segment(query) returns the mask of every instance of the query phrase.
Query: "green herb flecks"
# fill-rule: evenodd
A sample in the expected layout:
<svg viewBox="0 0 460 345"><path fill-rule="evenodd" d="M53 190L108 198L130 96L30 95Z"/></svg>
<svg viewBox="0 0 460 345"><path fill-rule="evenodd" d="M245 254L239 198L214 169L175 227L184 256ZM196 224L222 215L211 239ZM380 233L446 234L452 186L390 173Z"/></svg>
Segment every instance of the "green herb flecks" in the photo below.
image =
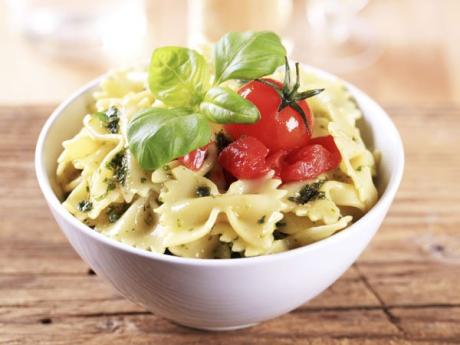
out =
<svg viewBox="0 0 460 345"><path fill-rule="evenodd" d="M196 189L195 193L197 197L206 197L211 195L210 192L210 188L207 186L198 186Z"/></svg>
<svg viewBox="0 0 460 345"><path fill-rule="evenodd" d="M114 206L110 206L106 214L107 214L107 218L110 223L115 223L117 220L121 218L121 217L127 209L129 205L125 204L121 204L121 205Z"/></svg>
<svg viewBox="0 0 460 345"><path fill-rule="evenodd" d="M256 221L258 222L256 223L260 224L264 224L265 222L266 216L264 215Z"/></svg>
<svg viewBox="0 0 460 345"><path fill-rule="evenodd" d="M107 193L115 189L116 187L116 181L115 181L112 179L106 181L107 185Z"/></svg>
<svg viewBox="0 0 460 345"><path fill-rule="evenodd" d="M242 252L233 252L232 250L231 254L231 258L234 259L244 258L243 257L243 256Z"/></svg>
<svg viewBox="0 0 460 345"><path fill-rule="evenodd" d="M282 221L279 221L275 224L276 228L281 228L286 226L287 224L287 223L281 220Z"/></svg>
<svg viewBox="0 0 460 345"><path fill-rule="evenodd" d="M113 134L117 134L119 131L119 111L117 107L113 106L112 106L103 112L97 112L92 115L94 116L104 123L105 127L109 132Z"/></svg>
<svg viewBox="0 0 460 345"><path fill-rule="evenodd" d="M77 207L80 212L88 212L92 210L93 206L92 202L91 202L87 200L83 200L78 203Z"/></svg>
<svg viewBox="0 0 460 345"><path fill-rule="evenodd" d="M149 226L153 224L154 220L154 216L151 210L147 210L145 213L144 219L144 223Z"/></svg>
<svg viewBox="0 0 460 345"><path fill-rule="evenodd" d="M318 181L311 184L307 184L303 186L301 190L294 196L289 197L288 200L302 205L314 200L323 199L326 197L324 192L319 190L324 182L325 181Z"/></svg>
<svg viewBox="0 0 460 345"><path fill-rule="evenodd" d="M274 239L276 240L280 240L286 238L288 235L279 231L280 230L275 230L273 233Z"/></svg>
<svg viewBox="0 0 460 345"><path fill-rule="evenodd" d="M114 179L119 183L123 185L125 183L128 171L127 164L127 158L125 150L118 152L111 161L110 160L109 166L113 171L114 175Z"/></svg>
<svg viewBox="0 0 460 345"><path fill-rule="evenodd" d="M230 139L222 132L224 131L219 131L215 136L215 140L217 148L219 152L221 151L231 143Z"/></svg>

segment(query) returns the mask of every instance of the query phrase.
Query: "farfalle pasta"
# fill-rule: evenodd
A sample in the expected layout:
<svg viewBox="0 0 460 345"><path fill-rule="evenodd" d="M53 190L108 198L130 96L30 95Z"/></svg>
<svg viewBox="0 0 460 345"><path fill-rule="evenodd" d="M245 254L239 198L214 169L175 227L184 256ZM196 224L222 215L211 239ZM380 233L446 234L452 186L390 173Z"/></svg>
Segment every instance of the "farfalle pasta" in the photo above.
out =
<svg viewBox="0 0 460 345"><path fill-rule="evenodd" d="M298 83L290 84L288 63L284 74L277 68L284 60L276 60L270 68L255 71L247 78L241 77L249 71L223 70L219 64L219 49L217 45L215 76L210 73L208 65L197 66L203 58L191 50L154 52L150 68L130 68L112 72L102 81L87 114L82 114L82 127L76 135L63 143L64 150L58 159L56 177L61 187L63 206L74 216L93 229L115 240L143 250L184 257L212 259L237 258L279 253L324 239L344 229L365 214L377 202L378 194L374 182L377 170L374 156L364 142L357 124L362 114L350 93L340 81L322 78L296 67ZM177 74L159 77L165 65ZM266 111L278 97L280 101L274 109L273 118ZM246 79L246 85L231 79ZM283 51L271 51L277 58ZM161 54L161 64L156 59L156 55ZM196 66L187 65L192 59ZM162 88L161 80L169 85ZM170 59L168 54L179 54Z"/></svg>

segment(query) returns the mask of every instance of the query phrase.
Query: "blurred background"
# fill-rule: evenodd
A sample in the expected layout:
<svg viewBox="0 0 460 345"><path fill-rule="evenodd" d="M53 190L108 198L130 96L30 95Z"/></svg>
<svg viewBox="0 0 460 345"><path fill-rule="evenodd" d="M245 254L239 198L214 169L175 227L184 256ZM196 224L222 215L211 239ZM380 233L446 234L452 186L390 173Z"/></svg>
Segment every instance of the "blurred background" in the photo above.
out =
<svg viewBox="0 0 460 345"><path fill-rule="evenodd" d="M459 103L460 97L460 0L196 0L0 0L0 104L53 104L62 100L78 87L110 68L147 60L154 47L164 45L190 45L194 47L206 47L206 43L217 39L224 33L231 30L268 29L280 33L293 59L324 68L358 85L383 104L430 104Z"/></svg>

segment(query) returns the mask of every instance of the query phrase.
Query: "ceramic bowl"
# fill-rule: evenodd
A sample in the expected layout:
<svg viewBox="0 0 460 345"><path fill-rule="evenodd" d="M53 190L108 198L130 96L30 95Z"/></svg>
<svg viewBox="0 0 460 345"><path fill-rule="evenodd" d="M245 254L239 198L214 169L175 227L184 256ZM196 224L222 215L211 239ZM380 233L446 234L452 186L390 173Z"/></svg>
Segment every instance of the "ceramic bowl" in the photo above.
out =
<svg viewBox="0 0 460 345"><path fill-rule="evenodd" d="M293 310L321 293L337 280L361 254L380 226L392 202L402 178L404 162L403 146L398 132L390 118L378 104L355 86L347 85L364 113L362 133L367 144L381 152L378 174L379 201L366 215L344 230L328 238L304 247L277 254L252 258L213 260L183 258L153 253L131 247L108 238L86 226L67 212L56 196L56 184L55 180L56 160L62 149L62 142L76 134L79 129L92 93L98 86L100 78L82 88L58 107L46 122L39 137L36 149L35 165L39 184L51 211L60 227L77 253L95 272L113 285L123 296L160 316L180 324L195 328L211 330L226 330L246 327L278 316ZM320 75L332 77L326 73L315 69Z"/></svg>

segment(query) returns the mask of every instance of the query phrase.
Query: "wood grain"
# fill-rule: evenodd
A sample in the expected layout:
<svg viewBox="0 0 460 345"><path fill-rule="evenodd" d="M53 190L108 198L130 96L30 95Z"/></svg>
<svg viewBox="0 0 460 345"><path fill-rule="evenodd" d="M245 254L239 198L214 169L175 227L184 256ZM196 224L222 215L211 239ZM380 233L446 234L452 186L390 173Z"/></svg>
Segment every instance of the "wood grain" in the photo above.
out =
<svg viewBox="0 0 460 345"><path fill-rule="evenodd" d="M0 130L0 344L173 344L446 344L460 343L460 200L460 159L457 153L460 146L460 108L448 105L440 107L387 107L401 132L404 141L407 159L405 175L400 191L382 227L369 247L354 266L321 296L289 314L246 330L223 333L207 333L180 327L153 315L119 296L110 286L94 275L73 251L54 222L36 183L33 167L33 153L38 133L52 107L0 107L0 117L5 125Z"/></svg>

